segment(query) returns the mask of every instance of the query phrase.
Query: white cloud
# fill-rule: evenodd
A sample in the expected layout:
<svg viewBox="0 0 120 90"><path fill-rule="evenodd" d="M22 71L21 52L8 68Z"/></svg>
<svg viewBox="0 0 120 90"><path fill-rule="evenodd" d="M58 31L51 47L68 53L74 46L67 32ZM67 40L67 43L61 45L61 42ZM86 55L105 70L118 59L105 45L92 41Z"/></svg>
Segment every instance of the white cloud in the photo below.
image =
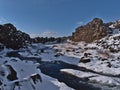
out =
<svg viewBox="0 0 120 90"><path fill-rule="evenodd" d="M56 37L57 36L57 32L46 31L48 32L43 32L41 35L41 36L46 37Z"/></svg>
<svg viewBox="0 0 120 90"><path fill-rule="evenodd" d="M39 34L29 34L31 38L38 37L41 35Z"/></svg>
<svg viewBox="0 0 120 90"><path fill-rule="evenodd" d="M7 19L6 19L2 17L0 17L0 24L4 24L7 23Z"/></svg>
<svg viewBox="0 0 120 90"><path fill-rule="evenodd" d="M16 24L16 22L12 21L9 20L3 17L0 17L0 24L3 24L13 22L11 23Z"/></svg>
<svg viewBox="0 0 120 90"><path fill-rule="evenodd" d="M34 37L59 37L57 32L50 31L46 31L40 34L31 34L29 35L33 38Z"/></svg>
<svg viewBox="0 0 120 90"><path fill-rule="evenodd" d="M80 25L79 26L84 24L82 23L84 22L80 21L76 23L78 24L76 25Z"/></svg>

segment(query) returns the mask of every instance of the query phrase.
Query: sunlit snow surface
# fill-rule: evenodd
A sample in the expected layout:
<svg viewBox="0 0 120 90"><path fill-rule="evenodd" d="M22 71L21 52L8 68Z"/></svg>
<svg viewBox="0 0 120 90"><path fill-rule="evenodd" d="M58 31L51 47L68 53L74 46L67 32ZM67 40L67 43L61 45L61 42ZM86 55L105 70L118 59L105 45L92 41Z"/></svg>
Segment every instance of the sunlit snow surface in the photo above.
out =
<svg viewBox="0 0 120 90"><path fill-rule="evenodd" d="M82 67L84 67L88 69L90 69L97 72L109 75L120 75L120 34L114 34L114 35L107 37L106 37L102 39L98 42L97 41L93 43L89 44L87 44L83 42L78 43L70 42L70 41L66 43L60 44L51 44L47 45L39 44L33 44L29 46L28 47L28 48L21 49L19 50L19 54L25 57L34 57L41 58L43 62L44 61L62 61ZM41 73L40 69L37 69L39 63L34 62L34 60L22 60L18 58L12 57L7 57L6 54L7 52L14 51L14 50L5 48L4 50L0 51L0 79L3 84L1 85L1 89L4 90L13 90L74 90L62 82L60 82L55 79ZM106 90L119 90L120 86L120 81L119 77L114 77L106 76L88 72L83 72L79 70L69 69L61 69L61 73L62 72L68 73L81 78L92 76L94 76L89 78L89 83L91 83L99 87L104 87L101 89ZM7 75L10 74L10 70L6 67L6 65L10 65L17 73L17 80L13 80L13 81L8 80ZM80 59L84 56L85 53L89 53L92 54L88 57L91 61L87 63L79 63ZM35 84L31 78L32 75L36 75L34 74L38 74L41 76L42 80L43 81L38 80L36 84ZM105 48L106 45L108 45L108 47L113 48L113 49L118 52L112 52L108 49L110 48ZM19 82L19 85L15 85L16 82ZM41 49L45 51L41 53ZM115 39L113 39L117 37L119 38Z"/></svg>
<svg viewBox="0 0 120 90"><path fill-rule="evenodd" d="M8 49L4 49L4 50L0 52L0 79L2 82L3 83L1 87L0 88L3 90L74 90L63 83L58 82L57 80L41 73L41 71L36 67L40 64L39 63L35 63L32 61L23 60L23 61L17 58L11 57L10 58L6 56L6 53L14 50ZM13 81L8 80L7 77L7 76L10 72L9 69L4 65L8 65L12 66L12 67L17 73L17 75L18 79ZM30 77L31 76L36 74L39 74L41 76L42 80L43 81L39 81L39 79L36 84L33 81ZM34 44L36 45L31 45L34 47L36 46L36 48L34 48L29 47L32 53L35 53L36 51L37 50L41 48L42 48L46 47L41 44L39 45L41 46ZM21 50L19 51L23 51L19 53L24 56L31 57L31 56L35 57L34 55L30 54L30 52L25 50ZM5 76L2 76L2 72L5 72ZM19 85L15 85L16 82L19 82ZM37 57L39 57L38 55Z"/></svg>

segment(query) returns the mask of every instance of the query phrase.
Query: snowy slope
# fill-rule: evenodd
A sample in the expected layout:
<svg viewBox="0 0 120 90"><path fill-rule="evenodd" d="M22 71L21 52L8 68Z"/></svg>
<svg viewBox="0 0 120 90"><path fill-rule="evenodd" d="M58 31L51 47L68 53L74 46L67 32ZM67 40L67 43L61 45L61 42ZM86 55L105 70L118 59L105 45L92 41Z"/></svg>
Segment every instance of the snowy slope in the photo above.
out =
<svg viewBox="0 0 120 90"><path fill-rule="evenodd" d="M5 48L4 50L0 52L0 76L1 86L0 88L3 90L73 90L73 89L67 86L63 83L61 83L55 79L45 75L42 73L41 73L40 69L37 69L37 68L40 64L35 62L32 60L28 61L26 60L22 60L16 57L9 57L8 58L7 53L15 50L10 49L7 49ZM39 45L33 44L33 45L28 47L26 51L26 49L23 49L19 50L19 54L23 55L21 56L34 57L39 57L42 55L38 53L38 50L42 48L43 49L46 47L41 44ZM7 67L7 65L11 66L14 71L16 72L16 78L13 80L9 80L8 77L9 74L12 73L12 75L14 75L13 71L10 71L10 68ZM35 54L38 54L38 56L33 55ZM46 55L43 54L42 56L44 57ZM38 75L37 77L36 79L36 75ZM11 77L15 77L15 76L11 76ZM46 58L42 59L44 60ZM46 52L47 54L47 49Z"/></svg>
<svg viewBox="0 0 120 90"><path fill-rule="evenodd" d="M57 45L53 47L56 49L62 50L59 52L69 57L73 57L80 60L79 61L77 64L78 66L87 68L88 69L92 70L99 73L104 74L102 75L92 73L84 72L78 70L70 69L62 69L61 72L65 72L76 76L79 77L83 78L84 77L89 77L89 76L92 78L89 78L90 82L99 83L100 85L109 86L111 87L107 90L119 90L120 84L120 78L119 80L120 74L120 32L117 28L117 30L115 30L113 34L109 35L106 37L100 40L89 44L82 42L77 43L73 42L69 42L61 45ZM85 63L81 61L83 57L87 60L88 59L90 59L90 62ZM93 77L90 76L95 76Z"/></svg>

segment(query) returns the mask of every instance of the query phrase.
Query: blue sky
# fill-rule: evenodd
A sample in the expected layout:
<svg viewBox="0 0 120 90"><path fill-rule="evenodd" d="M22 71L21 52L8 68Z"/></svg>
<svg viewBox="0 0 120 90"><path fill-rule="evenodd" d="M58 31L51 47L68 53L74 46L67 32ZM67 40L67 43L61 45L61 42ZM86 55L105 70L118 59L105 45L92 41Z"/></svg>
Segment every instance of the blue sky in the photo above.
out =
<svg viewBox="0 0 120 90"><path fill-rule="evenodd" d="M42 33L49 32L47 33L53 32L51 33L56 34L59 36L71 35L71 34L75 29L77 27L81 24L85 24L90 21L95 17L97 17L102 18L105 22L112 21L119 19L120 11L120 0L0 0L0 23L12 23L19 29L27 33L36 35L42 35Z"/></svg>

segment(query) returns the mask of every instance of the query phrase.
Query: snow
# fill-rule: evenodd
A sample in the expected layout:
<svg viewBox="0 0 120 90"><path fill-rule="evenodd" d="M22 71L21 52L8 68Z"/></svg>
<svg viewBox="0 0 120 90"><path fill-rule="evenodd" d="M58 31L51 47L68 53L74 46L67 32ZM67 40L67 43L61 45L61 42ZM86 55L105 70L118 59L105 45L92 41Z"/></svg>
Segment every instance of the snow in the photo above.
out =
<svg viewBox="0 0 120 90"><path fill-rule="evenodd" d="M120 79L118 78L109 77L100 75L87 72L77 71L79 70L67 69L62 69L61 72L63 72L71 74L80 78L84 78L89 77L89 83L96 84L98 84L102 86L102 87L106 86L111 87L109 86L113 87L109 90L113 90L114 87L119 86L120 86ZM118 90L117 88L116 90Z"/></svg>
<svg viewBox="0 0 120 90"><path fill-rule="evenodd" d="M115 28L113 24L109 26L109 28L113 28L114 29Z"/></svg>
<svg viewBox="0 0 120 90"><path fill-rule="evenodd" d="M66 85L66 84L58 82L59 81L56 80L52 81L55 85L59 87L59 90L75 90L71 88Z"/></svg>
<svg viewBox="0 0 120 90"><path fill-rule="evenodd" d="M12 90L14 87L14 90L34 90L35 87L35 90L74 90L72 89L63 83L60 82L55 79L45 75L38 69L36 68L41 64L37 63L32 62L34 61L20 60L19 58L11 57L6 57L6 53L11 51L15 51L11 49L7 49L5 48L4 50L0 52L0 57L1 55L0 62L0 72L4 72L5 72L5 76L3 77L1 73L0 74L0 80L2 80L3 85L1 86L2 90ZM36 53L38 49L43 49L46 47L41 44L34 44L31 46L29 46L27 50L23 50L21 49L19 54L23 55L21 56L25 56L29 57L33 56L36 57L31 53ZM17 72L17 75L18 79L13 81L9 81L7 78L7 76L10 72L8 68L4 65L11 65L13 69ZM54 56L53 51L50 50L52 49L47 49L44 54L41 54L38 56L37 57L41 56L43 59L44 60L46 60L48 58L50 61L50 58L53 53ZM38 81L35 85L33 82L30 77L32 75L36 75L34 74L39 74L41 76L42 80L42 82ZM18 86L15 85L15 82L19 82L20 85ZM49 56L49 57L46 58L46 55L50 54L47 52L52 52ZM54 61L55 59L54 57L54 60L52 56L52 58ZM31 55L29 52L30 49ZM5 85L7 86L4 86Z"/></svg>
<svg viewBox="0 0 120 90"><path fill-rule="evenodd" d="M86 57L91 59L91 62L87 63L79 63L79 60L77 64L75 64L81 67L85 67L86 68L94 71L97 72L109 75L120 75L120 44L120 34L118 30L119 29L115 30L112 36L106 37L100 40L101 41L105 42L104 44L95 42L93 43L87 44L83 42L76 43L72 42L70 42L60 45L55 45L57 46L53 48L56 49L60 50L60 53L63 53L65 56L70 57L74 57L74 59L76 59L80 60L82 56L83 57L85 53L89 53L93 55ZM97 75L97 76L90 78L91 83L92 81L96 81L94 82L102 84L104 85L115 86L119 87L120 85L120 79L116 77L110 77L102 75ZM60 70L63 72L66 72L79 77L86 77L94 75L96 75L97 74L89 73L87 71L87 73L75 70L65 69ZM114 49L114 50L118 50L118 52L114 52L114 53L109 50L109 48L106 48L106 49L102 46L105 44ZM115 41L114 37L115 38L118 37ZM63 59L66 61L67 61L67 59ZM116 88L115 90L117 90Z"/></svg>
<svg viewBox="0 0 120 90"><path fill-rule="evenodd" d="M87 72L77 71L79 70L67 69L62 69L61 72L66 72L70 74L74 75L81 78L87 77L91 77L89 78L91 83L92 81L96 82L95 81L98 83L109 85L119 85L119 83L118 83L120 80L119 78L113 78L109 77L96 74Z"/></svg>
<svg viewBox="0 0 120 90"><path fill-rule="evenodd" d="M22 48L18 50L19 54L23 56L24 57L30 57L41 58L42 61L62 61L71 64L73 64L79 67L84 67L87 69L89 69L99 73L102 73L103 75L93 73L89 72L84 72L79 70L71 69L61 69L61 72L63 72L71 74L80 78L89 77L89 83L96 84L102 86L107 86L107 87L111 86L113 90L117 90L116 88L120 87L120 79L117 77L112 77L112 75L115 76L120 75L120 32L116 29L113 34L114 35L108 36L98 41L88 44L84 42L78 42L78 43L70 41L66 42L67 43L55 44L44 45L42 44L32 44L30 45L26 48ZM4 48L4 50L0 51L0 79L3 83L1 87L2 89L3 90L11 90L15 88L14 90L34 90L35 87L35 90L73 90L72 88L68 87L65 83L61 82L60 82L56 79L50 77L41 73L40 69L36 68L41 65L33 60L20 60L19 58L15 57L7 57L6 55L8 52L15 51L15 50ZM13 81L8 80L7 76L11 73L9 69L9 68L6 67L6 65L10 65L17 73L17 75L18 79ZM35 75L37 74L41 75L42 81L42 82L38 80L39 81L35 84L31 78L31 75ZM86 59L90 59L90 62L86 63L79 62L83 56ZM19 82L20 85L18 86L15 85L16 82ZM91 54L87 56L84 55L87 53ZM110 49L111 47L113 50L112 52ZM110 26L111 28L114 26ZM107 90L105 89L103 88L103 90Z"/></svg>

